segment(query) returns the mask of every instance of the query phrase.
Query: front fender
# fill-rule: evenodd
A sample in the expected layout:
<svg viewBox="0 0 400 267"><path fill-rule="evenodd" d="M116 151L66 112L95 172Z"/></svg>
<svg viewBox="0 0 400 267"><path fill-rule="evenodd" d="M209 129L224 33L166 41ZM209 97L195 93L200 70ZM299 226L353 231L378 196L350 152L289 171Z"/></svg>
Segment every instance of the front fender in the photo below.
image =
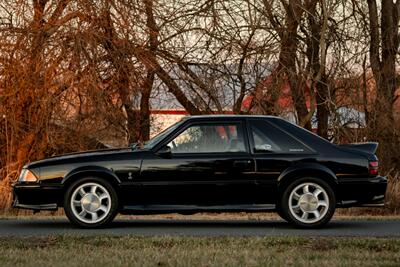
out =
<svg viewBox="0 0 400 267"><path fill-rule="evenodd" d="M64 184L70 181L76 177L84 175L92 175L104 177L108 177L118 184L122 183L121 182L117 175L111 170L101 166L82 166L84 167L79 167L70 171L63 179L61 183Z"/></svg>

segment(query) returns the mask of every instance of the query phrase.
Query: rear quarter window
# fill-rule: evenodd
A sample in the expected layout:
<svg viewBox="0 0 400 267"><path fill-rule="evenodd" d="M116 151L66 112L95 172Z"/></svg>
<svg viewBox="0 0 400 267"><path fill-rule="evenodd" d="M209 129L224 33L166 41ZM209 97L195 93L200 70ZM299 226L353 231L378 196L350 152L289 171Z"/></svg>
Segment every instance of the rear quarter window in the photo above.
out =
<svg viewBox="0 0 400 267"><path fill-rule="evenodd" d="M253 149L255 153L308 153L312 152L312 150L295 138L280 129L272 124L262 120L250 120L250 125L251 135L253 142Z"/></svg>

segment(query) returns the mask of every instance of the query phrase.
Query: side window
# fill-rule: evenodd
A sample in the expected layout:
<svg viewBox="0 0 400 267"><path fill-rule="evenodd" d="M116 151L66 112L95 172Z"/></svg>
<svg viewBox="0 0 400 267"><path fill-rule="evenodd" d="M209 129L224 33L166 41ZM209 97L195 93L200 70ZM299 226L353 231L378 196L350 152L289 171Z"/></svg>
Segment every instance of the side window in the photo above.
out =
<svg viewBox="0 0 400 267"><path fill-rule="evenodd" d="M242 128L241 124L237 123L232 124L201 124L193 125L188 128L171 141L168 145L171 149L173 153L205 153L228 152L246 152Z"/></svg>
<svg viewBox="0 0 400 267"><path fill-rule="evenodd" d="M260 120L251 120L251 130L254 142L254 151L261 153L265 152L288 153L294 153L311 152L308 148L298 141L289 135L282 131L276 127L267 123L267 122Z"/></svg>

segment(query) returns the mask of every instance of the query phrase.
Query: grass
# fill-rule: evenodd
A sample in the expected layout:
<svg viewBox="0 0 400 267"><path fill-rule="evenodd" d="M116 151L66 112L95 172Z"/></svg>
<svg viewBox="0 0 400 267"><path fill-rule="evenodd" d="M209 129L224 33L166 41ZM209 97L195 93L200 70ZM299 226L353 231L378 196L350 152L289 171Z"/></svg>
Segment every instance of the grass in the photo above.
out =
<svg viewBox="0 0 400 267"><path fill-rule="evenodd" d="M400 262L400 239L354 238L311 238L289 237L159 237L101 237L57 236L58 237L0 238L0 266L125 266L288 266L352 266L356 265L369 266L398 266Z"/></svg>

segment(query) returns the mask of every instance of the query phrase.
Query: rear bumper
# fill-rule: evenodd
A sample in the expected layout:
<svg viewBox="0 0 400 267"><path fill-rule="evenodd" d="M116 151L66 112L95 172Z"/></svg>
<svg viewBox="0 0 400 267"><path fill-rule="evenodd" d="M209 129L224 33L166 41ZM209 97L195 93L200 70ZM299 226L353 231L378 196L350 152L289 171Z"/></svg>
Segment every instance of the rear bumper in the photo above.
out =
<svg viewBox="0 0 400 267"><path fill-rule="evenodd" d="M62 187L57 185L53 185L27 184L16 184L13 188L13 208L25 209L36 210L56 210L62 203Z"/></svg>
<svg viewBox="0 0 400 267"><path fill-rule="evenodd" d="M387 178L382 176L377 176L375 177L361 178L343 179L339 181L338 190L338 207L383 207L384 203L387 186Z"/></svg>

